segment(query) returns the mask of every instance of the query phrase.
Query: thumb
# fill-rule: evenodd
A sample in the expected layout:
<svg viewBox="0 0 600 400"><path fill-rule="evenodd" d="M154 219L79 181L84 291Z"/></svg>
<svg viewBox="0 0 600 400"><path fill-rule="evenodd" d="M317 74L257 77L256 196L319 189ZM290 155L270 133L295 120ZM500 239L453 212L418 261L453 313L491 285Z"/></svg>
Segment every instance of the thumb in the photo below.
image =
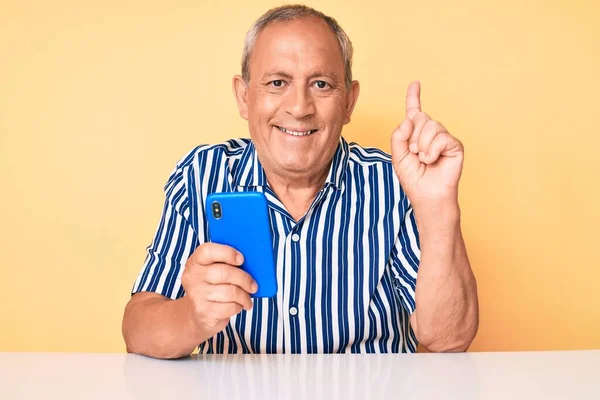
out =
<svg viewBox="0 0 600 400"><path fill-rule="evenodd" d="M392 157L392 161L395 165L401 161L405 157L409 154L409 140L412 134L414 128L412 120L410 118L406 117L399 127L395 129L392 135L391 141Z"/></svg>

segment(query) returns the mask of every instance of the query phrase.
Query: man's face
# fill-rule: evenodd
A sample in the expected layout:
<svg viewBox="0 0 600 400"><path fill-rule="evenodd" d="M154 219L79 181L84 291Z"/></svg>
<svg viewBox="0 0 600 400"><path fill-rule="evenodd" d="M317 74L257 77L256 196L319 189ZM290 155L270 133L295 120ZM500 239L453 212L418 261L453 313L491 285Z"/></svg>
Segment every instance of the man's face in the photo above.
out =
<svg viewBox="0 0 600 400"><path fill-rule="evenodd" d="M250 80L246 88L239 76L233 80L241 116L248 120L250 133L258 152L261 162L268 171L285 177L309 176L327 169L338 144L343 124L348 123L358 94L358 82L353 82L349 91L345 85L345 67L336 36L322 20L305 19L271 24L259 34L250 61Z"/></svg>

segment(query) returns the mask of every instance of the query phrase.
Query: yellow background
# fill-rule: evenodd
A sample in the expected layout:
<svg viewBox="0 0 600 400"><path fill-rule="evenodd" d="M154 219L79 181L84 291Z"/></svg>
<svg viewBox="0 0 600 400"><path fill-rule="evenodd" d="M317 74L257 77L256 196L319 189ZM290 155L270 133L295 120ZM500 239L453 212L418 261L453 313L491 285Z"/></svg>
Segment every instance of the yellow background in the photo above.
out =
<svg viewBox="0 0 600 400"><path fill-rule="evenodd" d="M162 187L176 161L195 145L248 135L245 122L239 118L231 90L231 77L238 72L244 34L254 19L279 1L179 1L171 2L125 1L0 1L0 351L61 351L124 352L120 329L123 310L159 218L163 200ZM308 3L338 19L355 45L354 75L363 85L353 121L344 131L347 139L389 150L389 134L403 117L405 88L412 79L421 79L424 111L440 121L466 145L466 159L461 188L464 233L480 290L481 326L472 351L600 348L600 262L599 249L600 207L599 116L600 96L600 7L594 1L329 1Z"/></svg>

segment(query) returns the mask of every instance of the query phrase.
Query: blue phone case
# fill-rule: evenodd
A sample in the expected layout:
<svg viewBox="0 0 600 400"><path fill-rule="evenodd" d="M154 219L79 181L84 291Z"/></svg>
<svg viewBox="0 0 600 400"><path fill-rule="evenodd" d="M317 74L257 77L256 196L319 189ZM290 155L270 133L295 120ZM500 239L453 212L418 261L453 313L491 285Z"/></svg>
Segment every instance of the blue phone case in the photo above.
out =
<svg viewBox="0 0 600 400"><path fill-rule="evenodd" d="M250 274L258 284L258 291L251 297L271 297L277 294L277 282L273 251L273 245L266 196L260 192L230 192L208 194L205 208L208 221L209 236L211 242L227 245L234 248L243 254L244 260L241 268ZM220 218L215 218L215 207L217 207L217 217L220 209Z"/></svg>

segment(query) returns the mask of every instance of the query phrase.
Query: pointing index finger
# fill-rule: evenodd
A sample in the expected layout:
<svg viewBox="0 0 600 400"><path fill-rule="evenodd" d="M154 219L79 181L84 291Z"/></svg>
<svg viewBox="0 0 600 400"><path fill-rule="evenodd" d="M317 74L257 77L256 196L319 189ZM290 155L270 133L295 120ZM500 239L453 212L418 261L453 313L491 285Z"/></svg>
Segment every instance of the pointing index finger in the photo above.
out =
<svg viewBox="0 0 600 400"><path fill-rule="evenodd" d="M411 119L421 111L421 106L420 95L421 87L419 81L413 81L409 86L407 90L406 99L406 116Z"/></svg>

